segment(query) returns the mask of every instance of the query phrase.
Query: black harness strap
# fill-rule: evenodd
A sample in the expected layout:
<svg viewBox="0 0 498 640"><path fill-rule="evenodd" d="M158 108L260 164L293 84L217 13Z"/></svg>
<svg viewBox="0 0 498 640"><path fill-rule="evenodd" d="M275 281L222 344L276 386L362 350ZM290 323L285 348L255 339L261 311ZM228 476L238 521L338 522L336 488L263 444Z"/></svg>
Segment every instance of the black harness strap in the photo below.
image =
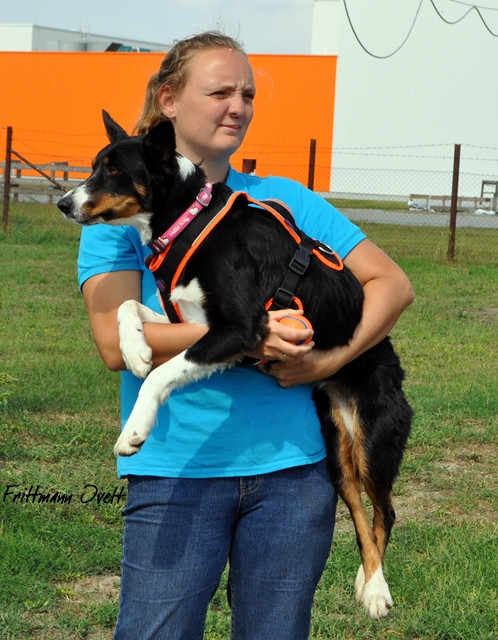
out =
<svg viewBox="0 0 498 640"><path fill-rule="evenodd" d="M277 310L287 308L291 308L296 297L296 293L299 282L309 266L312 255L312 249L316 246L316 242L306 236L298 247L293 257L289 263L287 272L281 284L274 295L270 309Z"/></svg>

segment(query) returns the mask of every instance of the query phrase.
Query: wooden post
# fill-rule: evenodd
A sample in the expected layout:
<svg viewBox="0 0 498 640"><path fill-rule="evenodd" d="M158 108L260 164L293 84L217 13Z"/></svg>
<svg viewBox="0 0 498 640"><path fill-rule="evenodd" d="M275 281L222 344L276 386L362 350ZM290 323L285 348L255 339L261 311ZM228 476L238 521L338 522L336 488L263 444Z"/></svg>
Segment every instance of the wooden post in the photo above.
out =
<svg viewBox="0 0 498 640"><path fill-rule="evenodd" d="M3 230L7 231L8 227L9 217L10 189L11 160L12 142L12 126L7 126L6 147L6 154L4 168L4 183L3 206L3 214L2 218L3 222Z"/></svg>
<svg viewBox="0 0 498 640"><path fill-rule="evenodd" d="M254 175L256 171L256 159L243 159L242 164L242 172L248 174L252 174Z"/></svg>
<svg viewBox="0 0 498 640"><path fill-rule="evenodd" d="M457 216L458 196L459 174L460 154L461 148L461 144L455 144L454 149L453 178L451 203L450 214L450 233L448 250L447 259L451 261L454 259L455 247L456 223Z"/></svg>
<svg viewBox="0 0 498 640"><path fill-rule="evenodd" d="M314 188L315 167L316 149L316 139L310 139L309 158L308 184L308 189L313 190Z"/></svg>

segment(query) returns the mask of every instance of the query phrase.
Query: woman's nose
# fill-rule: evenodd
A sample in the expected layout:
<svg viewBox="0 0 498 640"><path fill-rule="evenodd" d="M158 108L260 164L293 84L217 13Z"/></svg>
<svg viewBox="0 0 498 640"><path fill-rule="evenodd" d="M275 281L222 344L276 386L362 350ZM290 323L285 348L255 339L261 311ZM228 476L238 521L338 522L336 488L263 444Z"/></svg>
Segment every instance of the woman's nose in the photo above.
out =
<svg viewBox="0 0 498 640"><path fill-rule="evenodd" d="M229 107L229 114L234 117L238 117L242 115L245 107L243 97L239 94L233 94Z"/></svg>

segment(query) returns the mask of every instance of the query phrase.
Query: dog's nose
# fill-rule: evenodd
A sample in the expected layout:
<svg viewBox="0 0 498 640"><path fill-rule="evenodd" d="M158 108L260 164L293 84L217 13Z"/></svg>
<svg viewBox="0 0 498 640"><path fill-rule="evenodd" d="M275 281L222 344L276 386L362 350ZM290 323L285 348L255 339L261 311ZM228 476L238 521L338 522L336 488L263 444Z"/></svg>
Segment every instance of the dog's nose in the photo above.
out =
<svg viewBox="0 0 498 640"><path fill-rule="evenodd" d="M70 215L72 207L72 202L71 198L66 195L65 195L58 200L57 205L58 207L61 211L66 217Z"/></svg>

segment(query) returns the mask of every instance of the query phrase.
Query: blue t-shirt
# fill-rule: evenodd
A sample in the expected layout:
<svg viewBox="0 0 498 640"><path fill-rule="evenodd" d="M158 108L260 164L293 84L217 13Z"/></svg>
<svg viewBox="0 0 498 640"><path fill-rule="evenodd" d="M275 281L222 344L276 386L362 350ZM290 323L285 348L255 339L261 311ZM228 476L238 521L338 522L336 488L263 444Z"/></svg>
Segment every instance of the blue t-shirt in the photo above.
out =
<svg viewBox="0 0 498 640"><path fill-rule="evenodd" d="M118 475L152 475L164 477L221 477L255 475L316 462L326 457L325 447L311 394L312 386L305 385L290 389L283 389L274 378L260 373L256 367L237 366L173 392L165 405L160 408L156 425L140 451L135 456L118 458ZM366 236L322 198L298 183L285 178L251 176L230 169L226 183L234 190L247 192L256 199L274 198L285 202L292 210L297 223L309 236L317 238L328 244L343 258ZM138 232L132 227L100 224L82 229L78 266L80 287L89 277L106 272L125 270L142 271L142 302L157 312L161 312L153 275L144 265L144 259L151 251L141 244ZM124 425L137 397L142 381L125 370L121 375L121 418Z"/></svg>

